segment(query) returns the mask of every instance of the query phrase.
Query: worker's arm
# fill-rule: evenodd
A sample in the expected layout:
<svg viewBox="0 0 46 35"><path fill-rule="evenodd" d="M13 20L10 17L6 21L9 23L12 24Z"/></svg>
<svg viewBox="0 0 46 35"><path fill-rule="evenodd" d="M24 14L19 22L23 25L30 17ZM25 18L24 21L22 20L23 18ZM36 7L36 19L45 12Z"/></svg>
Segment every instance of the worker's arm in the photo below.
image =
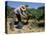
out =
<svg viewBox="0 0 46 35"><path fill-rule="evenodd" d="M27 16L27 15L24 11L23 14L26 18Z"/></svg>
<svg viewBox="0 0 46 35"><path fill-rule="evenodd" d="M27 15L25 13L21 14L23 13L19 14L22 15L20 16L24 18L25 17L26 19Z"/></svg>

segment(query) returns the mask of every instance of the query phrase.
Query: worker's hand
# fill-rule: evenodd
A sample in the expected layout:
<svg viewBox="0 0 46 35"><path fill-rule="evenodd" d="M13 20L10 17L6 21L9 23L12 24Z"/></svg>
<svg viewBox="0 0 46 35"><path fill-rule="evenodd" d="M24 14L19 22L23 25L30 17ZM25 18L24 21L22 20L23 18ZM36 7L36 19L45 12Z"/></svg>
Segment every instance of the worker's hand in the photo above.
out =
<svg viewBox="0 0 46 35"><path fill-rule="evenodd" d="M27 15L30 16L32 16L32 14Z"/></svg>

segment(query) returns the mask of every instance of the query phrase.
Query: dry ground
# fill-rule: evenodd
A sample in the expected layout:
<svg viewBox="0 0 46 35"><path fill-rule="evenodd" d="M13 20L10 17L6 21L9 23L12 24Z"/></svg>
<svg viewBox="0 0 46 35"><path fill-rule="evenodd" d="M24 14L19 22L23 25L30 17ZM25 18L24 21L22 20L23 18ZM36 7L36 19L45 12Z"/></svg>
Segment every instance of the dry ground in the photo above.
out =
<svg viewBox="0 0 46 35"><path fill-rule="evenodd" d="M32 22L34 22L34 20L29 20L29 24L28 25L24 25L22 29L16 29L15 27L15 31L12 31L10 28L9 24L12 20L12 18L7 18L7 30L8 34L10 34L15 33L13 34L17 33L21 33L32 32L44 32L44 28L40 27L42 28L36 27L38 26L34 27L31 27ZM38 21L37 20L37 22L38 22Z"/></svg>

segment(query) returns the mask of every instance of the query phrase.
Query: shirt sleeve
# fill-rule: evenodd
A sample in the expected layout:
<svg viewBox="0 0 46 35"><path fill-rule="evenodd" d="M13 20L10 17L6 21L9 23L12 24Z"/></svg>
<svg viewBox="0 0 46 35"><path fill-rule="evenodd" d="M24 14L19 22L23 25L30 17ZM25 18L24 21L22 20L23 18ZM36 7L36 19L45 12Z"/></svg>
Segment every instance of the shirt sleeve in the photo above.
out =
<svg viewBox="0 0 46 35"><path fill-rule="evenodd" d="M15 14L20 14L19 9L15 9L17 10L14 10Z"/></svg>

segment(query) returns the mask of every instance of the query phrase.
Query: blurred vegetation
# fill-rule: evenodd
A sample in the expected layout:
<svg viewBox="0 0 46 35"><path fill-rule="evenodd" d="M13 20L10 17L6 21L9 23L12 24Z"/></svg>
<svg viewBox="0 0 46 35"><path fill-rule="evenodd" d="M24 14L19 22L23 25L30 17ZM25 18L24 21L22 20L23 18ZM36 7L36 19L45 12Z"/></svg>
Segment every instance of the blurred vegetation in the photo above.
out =
<svg viewBox="0 0 46 35"><path fill-rule="evenodd" d="M45 7L43 5L42 7L38 7L38 9L32 9L34 8L30 9L29 8L28 14L29 12L28 16L29 16L33 19L35 19L40 20L46 18L44 17L45 15L44 9ZM32 17L31 15L32 13Z"/></svg>
<svg viewBox="0 0 46 35"><path fill-rule="evenodd" d="M7 17L13 17L13 16L14 11L13 13L14 10L15 9L9 6L7 6Z"/></svg>
<svg viewBox="0 0 46 35"><path fill-rule="evenodd" d="M43 6L39 7L37 9L33 9L33 8L27 10L28 14L28 16L29 16L33 19L38 19L36 20L44 19L45 14L44 16L45 12L44 11L45 7ZM14 10L15 9L9 6L7 6L7 17L13 17L13 16L14 11L13 13ZM26 5L27 7L29 6L27 5ZM31 15L32 15L32 16L31 17Z"/></svg>

